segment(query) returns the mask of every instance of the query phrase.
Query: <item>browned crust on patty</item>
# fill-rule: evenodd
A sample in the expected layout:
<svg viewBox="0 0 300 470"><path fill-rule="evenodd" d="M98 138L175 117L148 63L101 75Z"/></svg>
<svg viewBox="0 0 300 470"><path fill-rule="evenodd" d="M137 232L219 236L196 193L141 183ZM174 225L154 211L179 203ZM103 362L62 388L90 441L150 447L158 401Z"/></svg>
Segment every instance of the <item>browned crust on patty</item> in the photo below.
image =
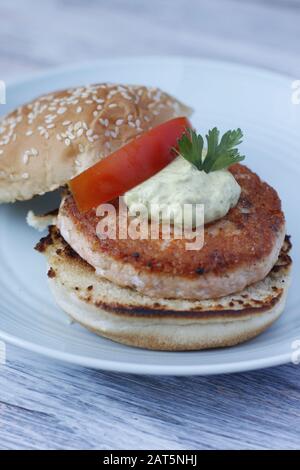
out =
<svg viewBox="0 0 300 470"><path fill-rule="evenodd" d="M285 224L284 214L281 209L281 202L275 190L266 183L261 181L259 177L245 166L239 164L232 166L230 170L242 188L241 197L236 207L220 220L206 226L204 235L205 241L204 247L198 251L189 251L185 249L186 240L173 239L162 249L162 240L150 240L112 239L100 240L96 234L96 226L100 219L96 215L94 209L84 214L79 212L72 196L67 197L61 209L61 214L70 217L78 230L82 231L92 245L95 251L99 250L117 261L132 264L138 272L146 272L156 274L167 274L187 277L191 279L210 274L218 275L235 270L244 266L250 266L266 258L271 254L277 239Z"/></svg>

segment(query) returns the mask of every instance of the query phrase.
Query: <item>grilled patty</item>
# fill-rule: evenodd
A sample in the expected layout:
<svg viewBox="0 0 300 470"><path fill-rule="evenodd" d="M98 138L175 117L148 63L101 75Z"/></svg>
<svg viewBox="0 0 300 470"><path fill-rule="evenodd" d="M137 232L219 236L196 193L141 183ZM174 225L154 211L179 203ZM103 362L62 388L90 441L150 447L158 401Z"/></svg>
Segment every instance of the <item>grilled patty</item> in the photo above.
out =
<svg viewBox="0 0 300 470"><path fill-rule="evenodd" d="M248 285L261 280L267 275L277 260L285 236L285 223L280 200L275 190L265 183L244 165L233 165L230 170L242 188L241 196L237 205L222 219L206 226L204 234L204 247L198 251L186 251L186 240L173 239L169 241L161 240L99 239L96 234L96 228L99 220L94 209L84 214L80 213L72 196L68 196L63 200L58 217L58 226L64 238L78 254L96 269L99 275L119 285L131 287L142 293L154 297L196 299L200 300L220 297L240 291Z"/></svg>

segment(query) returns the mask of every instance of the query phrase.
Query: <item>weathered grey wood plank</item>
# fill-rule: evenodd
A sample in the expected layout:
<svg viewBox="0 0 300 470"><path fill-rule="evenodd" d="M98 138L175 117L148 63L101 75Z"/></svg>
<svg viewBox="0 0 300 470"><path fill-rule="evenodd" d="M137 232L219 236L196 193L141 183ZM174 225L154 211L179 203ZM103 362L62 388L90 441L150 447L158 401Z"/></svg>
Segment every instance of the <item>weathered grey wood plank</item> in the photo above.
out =
<svg viewBox="0 0 300 470"><path fill-rule="evenodd" d="M296 366L286 366L255 372L228 376L179 378L143 377L104 373L72 366L68 366L8 347L8 365L0 369L1 394L0 417L0 448L55 448L146 449L172 449L243 448L252 449L287 448L292 449L299 448L300 415L299 404L300 393L299 370Z"/></svg>
<svg viewBox="0 0 300 470"><path fill-rule="evenodd" d="M88 0L28 0L21 2L17 0L0 0L0 73L4 79L51 66L78 61L123 55L176 54L224 58L264 66L296 75L300 70L300 64L298 59L300 27L300 3L296 0L248 0L241 2L234 0L155 0L149 2L145 0Z"/></svg>

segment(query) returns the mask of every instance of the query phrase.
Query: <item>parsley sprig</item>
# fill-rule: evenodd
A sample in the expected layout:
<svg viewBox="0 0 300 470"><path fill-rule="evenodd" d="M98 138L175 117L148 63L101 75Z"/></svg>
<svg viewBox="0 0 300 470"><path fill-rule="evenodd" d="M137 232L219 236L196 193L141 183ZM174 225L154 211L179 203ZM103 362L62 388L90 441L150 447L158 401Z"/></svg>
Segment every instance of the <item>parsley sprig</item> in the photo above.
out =
<svg viewBox="0 0 300 470"><path fill-rule="evenodd" d="M181 155L199 170L207 173L227 168L233 164L237 163L244 160L245 156L241 155L236 147L242 142L243 134L241 129L231 130L227 131L222 137L220 141L219 140L220 132L216 127L210 130L206 136L207 146L207 152L204 156L204 140L202 136L191 129L187 129L183 136L179 139L177 153Z"/></svg>

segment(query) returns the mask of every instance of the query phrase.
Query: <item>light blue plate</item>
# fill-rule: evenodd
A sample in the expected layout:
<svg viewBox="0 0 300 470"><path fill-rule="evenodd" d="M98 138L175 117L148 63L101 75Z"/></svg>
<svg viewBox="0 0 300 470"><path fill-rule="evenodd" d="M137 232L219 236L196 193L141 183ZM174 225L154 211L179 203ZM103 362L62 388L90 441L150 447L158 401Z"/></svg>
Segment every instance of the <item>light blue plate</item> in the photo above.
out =
<svg viewBox="0 0 300 470"><path fill-rule="evenodd" d="M60 69L13 84L7 90L7 105L0 108L2 114L42 93L69 86L107 81L152 85L159 86L193 107L195 111L192 121L201 133L214 126L218 126L222 130L241 127L246 135L242 150L247 155L247 164L277 189L282 199L287 218L288 233L292 234L294 267L292 284L285 313L275 325L257 338L239 346L226 349L196 352L178 353L155 352L126 347L96 336L77 325L70 325L66 317L55 305L47 286L45 260L32 249L40 235L25 225L25 215L30 208L37 211L54 207L56 195L49 195L29 202L0 206L0 338L9 343L68 362L101 369L142 374L170 374L174 375L215 374L250 370L287 363L291 360L293 342L300 339L300 315L299 260L300 224L299 219L300 195L300 106L292 103L292 78L252 68L221 62L162 57L112 60L107 60L69 68Z"/></svg>

